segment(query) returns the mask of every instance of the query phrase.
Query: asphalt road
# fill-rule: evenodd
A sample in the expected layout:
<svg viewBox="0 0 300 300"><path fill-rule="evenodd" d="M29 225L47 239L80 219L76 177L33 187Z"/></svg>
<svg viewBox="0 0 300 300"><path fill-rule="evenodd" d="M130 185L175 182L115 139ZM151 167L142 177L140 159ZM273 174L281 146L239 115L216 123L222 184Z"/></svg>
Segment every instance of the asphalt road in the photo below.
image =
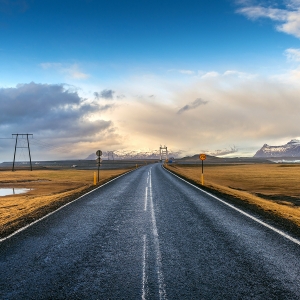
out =
<svg viewBox="0 0 300 300"><path fill-rule="evenodd" d="M175 177L162 168L160 163L140 168L112 182L85 196L10 238L0 243L0 299L300 299L300 245L294 242Z"/></svg>

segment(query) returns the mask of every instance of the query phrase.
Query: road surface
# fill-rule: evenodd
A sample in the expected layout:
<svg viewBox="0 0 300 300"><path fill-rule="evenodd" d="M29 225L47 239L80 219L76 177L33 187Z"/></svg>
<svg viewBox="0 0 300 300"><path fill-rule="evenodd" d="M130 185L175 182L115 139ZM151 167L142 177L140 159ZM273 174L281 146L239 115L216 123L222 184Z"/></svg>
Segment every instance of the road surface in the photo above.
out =
<svg viewBox="0 0 300 300"><path fill-rule="evenodd" d="M300 299L300 245L281 235L179 179L162 168L161 164L153 164L133 171L83 197L37 223L0 243L0 299L253 299Z"/></svg>

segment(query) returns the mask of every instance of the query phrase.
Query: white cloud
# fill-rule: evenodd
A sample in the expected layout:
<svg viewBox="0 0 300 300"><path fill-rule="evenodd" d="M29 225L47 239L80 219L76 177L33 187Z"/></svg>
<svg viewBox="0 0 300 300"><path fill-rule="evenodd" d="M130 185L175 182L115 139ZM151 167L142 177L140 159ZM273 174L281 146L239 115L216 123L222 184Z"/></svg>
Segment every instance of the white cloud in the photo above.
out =
<svg viewBox="0 0 300 300"><path fill-rule="evenodd" d="M167 71L170 72L176 72L186 75L194 75L195 73L195 71L186 69L171 69Z"/></svg>
<svg viewBox="0 0 300 300"><path fill-rule="evenodd" d="M237 10L237 12L244 15L253 20L260 18L268 18L279 23L276 27L278 31L293 35L300 39L300 1L294 0L288 0L285 9L281 9L272 7L264 7L261 5L251 5L247 2L241 3L244 7Z"/></svg>
<svg viewBox="0 0 300 300"><path fill-rule="evenodd" d="M300 49L290 48L286 50L285 50L284 54L286 55L289 61L291 61L300 62Z"/></svg>
<svg viewBox="0 0 300 300"><path fill-rule="evenodd" d="M234 76L240 78L250 79L255 77L257 76L256 74L252 74L238 71L234 70L228 70L223 73L223 76Z"/></svg>
<svg viewBox="0 0 300 300"><path fill-rule="evenodd" d="M209 71L211 72L208 72L203 75L201 75L201 78L206 78L217 77L221 75L219 73L214 71Z"/></svg>
<svg viewBox="0 0 300 300"><path fill-rule="evenodd" d="M235 70L226 70L225 72L221 73L214 71L205 72L199 71L198 73L200 78L205 79L220 77L224 77L241 78L248 79L253 78L257 76L258 75L254 74L242 72Z"/></svg>
<svg viewBox="0 0 300 300"><path fill-rule="evenodd" d="M72 64L52 63L47 62L45 63L41 63L40 65L44 70L53 69L56 71L65 75L69 78L80 80L82 79L86 79L90 77L90 75L82 72L77 64Z"/></svg>
<svg viewBox="0 0 300 300"><path fill-rule="evenodd" d="M299 65L300 59L300 49L294 48L289 48L284 51L284 55L287 57L287 61L291 63L292 64L292 68L288 70L281 74L277 74L273 76L272 77L276 80L280 80L282 84L283 83L288 84L299 84L300 74L300 63Z"/></svg>
<svg viewBox="0 0 300 300"><path fill-rule="evenodd" d="M178 71L182 74L190 75L194 75L196 73L194 71L190 70L180 70Z"/></svg>

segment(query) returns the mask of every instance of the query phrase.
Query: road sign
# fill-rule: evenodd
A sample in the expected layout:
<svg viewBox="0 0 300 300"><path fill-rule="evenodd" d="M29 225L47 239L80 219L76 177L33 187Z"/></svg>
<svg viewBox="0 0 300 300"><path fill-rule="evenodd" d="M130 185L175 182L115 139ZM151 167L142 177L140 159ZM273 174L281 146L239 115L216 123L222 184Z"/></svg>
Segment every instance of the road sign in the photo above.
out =
<svg viewBox="0 0 300 300"><path fill-rule="evenodd" d="M99 156L96 160L97 163L101 163L102 161L102 160Z"/></svg>
<svg viewBox="0 0 300 300"><path fill-rule="evenodd" d="M102 151L101 150L97 150L96 154L97 156L101 156L102 155Z"/></svg>
<svg viewBox="0 0 300 300"><path fill-rule="evenodd" d="M199 157L201 161L202 159L202 161L206 159L206 154L200 154Z"/></svg>

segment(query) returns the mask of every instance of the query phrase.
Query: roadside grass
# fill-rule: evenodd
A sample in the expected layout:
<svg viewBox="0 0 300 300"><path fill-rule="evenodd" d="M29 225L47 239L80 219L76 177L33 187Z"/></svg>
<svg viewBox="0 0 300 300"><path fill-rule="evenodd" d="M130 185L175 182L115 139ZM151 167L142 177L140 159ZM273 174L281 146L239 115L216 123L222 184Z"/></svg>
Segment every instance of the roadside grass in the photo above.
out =
<svg viewBox="0 0 300 300"><path fill-rule="evenodd" d="M204 186L219 192L239 199L245 203L256 206L260 210L262 210L277 217L287 220L300 228L300 165L248 164L246 165L204 165ZM171 171L195 183L200 185L201 171L201 165L168 165L167 168Z"/></svg>
<svg viewBox="0 0 300 300"><path fill-rule="evenodd" d="M6 236L21 227L43 216L61 206L73 200L96 187L93 182L94 176L94 170L46 170L26 171L22 170L17 172L5 171L0 171L0 188L26 188L31 190L27 193L4 196L0 196L0 237ZM100 170L100 182L96 184L98 186L124 173L129 171L129 169L121 169L117 170Z"/></svg>

